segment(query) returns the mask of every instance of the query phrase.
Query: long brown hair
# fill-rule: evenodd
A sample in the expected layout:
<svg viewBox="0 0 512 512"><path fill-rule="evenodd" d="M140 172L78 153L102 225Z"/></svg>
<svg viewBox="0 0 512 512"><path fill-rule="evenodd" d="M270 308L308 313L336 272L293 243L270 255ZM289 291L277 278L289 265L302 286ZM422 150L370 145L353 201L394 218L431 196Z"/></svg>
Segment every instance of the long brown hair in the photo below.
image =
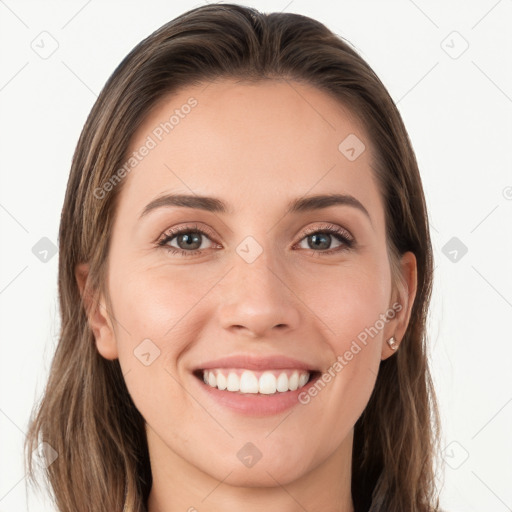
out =
<svg viewBox="0 0 512 512"><path fill-rule="evenodd" d="M32 417L25 447L26 463L32 484L36 482L32 453L43 442L54 449L58 458L44 470L60 512L144 511L152 482L144 421L128 394L118 360L108 360L99 356L75 275L76 264L87 262L91 266L85 291L95 297L105 290L109 243L116 205L123 183L104 192L100 201L95 193L123 165L132 135L158 100L180 88L219 78L233 78L255 82L272 78L308 83L329 94L351 110L364 125L374 150L375 174L384 203L389 255L395 276L399 256L409 250L416 255L418 276L417 290L407 330L397 353L381 362L376 384L366 409L355 424L352 477L352 493L356 511L387 512L428 512L439 509L434 470L440 434L439 414L428 364L426 340L426 324L433 277L433 262L426 205L416 159L399 112L381 81L350 45L319 22L301 15L285 13L263 14L254 9L232 4L210 4L187 12L169 22L138 44L123 60L106 83L88 117L75 150L62 212L59 236L59 289L61 330L46 389Z"/></svg>

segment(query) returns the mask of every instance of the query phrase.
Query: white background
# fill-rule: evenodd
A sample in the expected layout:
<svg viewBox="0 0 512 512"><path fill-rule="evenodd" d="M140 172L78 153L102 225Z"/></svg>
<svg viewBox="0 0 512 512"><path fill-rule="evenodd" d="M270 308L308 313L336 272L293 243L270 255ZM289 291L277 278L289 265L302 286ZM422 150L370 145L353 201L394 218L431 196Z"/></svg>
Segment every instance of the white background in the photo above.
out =
<svg viewBox="0 0 512 512"><path fill-rule="evenodd" d="M512 317L512 67L512 1L356 1L257 0L242 3L268 12L284 10L314 17L351 42L381 78L400 109L417 155L431 218L436 267L430 333L433 372L441 406L445 468L441 505L449 512L504 512L512 509L512 341L509 328ZM136 43L176 15L203 3L193 1L111 2L91 0L57 2L0 0L0 219L1 231L0 272L1 351L0 364L0 512L55 510L40 496L27 489L21 454L31 408L42 391L59 332L57 293L58 254L43 262L31 250L43 236L57 245L58 225L72 154L87 115L108 76ZM452 262L451 247L443 248L455 236L469 251ZM53 44L59 48L46 59L37 54Z"/></svg>

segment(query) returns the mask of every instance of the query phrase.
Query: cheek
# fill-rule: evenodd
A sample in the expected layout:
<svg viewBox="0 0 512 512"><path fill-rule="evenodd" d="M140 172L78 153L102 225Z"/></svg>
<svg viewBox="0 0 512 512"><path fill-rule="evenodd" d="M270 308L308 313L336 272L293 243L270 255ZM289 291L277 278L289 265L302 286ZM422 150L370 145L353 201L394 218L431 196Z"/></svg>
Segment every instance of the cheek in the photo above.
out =
<svg viewBox="0 0 512 512"><path fill-rule="evenodd" d="M388 267L377 258L366 259L355 262L348 262L338 266L328 266L322 269L316 269L314 273L305 273L300 277L300 286L297 281L296 289L300 289L300 295L318 325L324 330L326 339L331 340L332 346L338 355L349 348L351 340L358 339L363 342L370 329L373 337L377 336L371 327L376 327L377 331L382 331L381 315L385 315L388 309L391 290L390 275Z"/></svg>
<svg viewBox="0 0 512 512"><path fill-rule="evenodd" d="M169 267L162 266L158 268L139 268L133 267L128 271L123 271L119 265L118 271L111 274L110 285L116 328L116 339L120 364L131 396L140 412L146 417L146 413L151 416L150 408L154 407L161 412L169 402L174 404L174 410L182 406L181 402L169 399L180 396L181 388L173 377L181 378L177 364L180 358L200 335L201 323L198 319L198 314L201 309L198 303L208 292L218 279L213 278L211 273L199 274L180 268L170 271Z"/></svg>
<svg viewBox="0 0 512 512"><path fill-rule="evenodd" d="M322 321L316 323L325 327L326 351L331 354L331 359L315 387L302 397L305 407L310 407L313 413L306 415L307 421L322 415L322 422L311 423L306 427L316 430L319 439L324 439L324 455L331 453L344 438L363 412L373 391L380 364L384 322L381 315L385 315L387 311L387 287L377 288L375 279L358 277L346 278L342 285L323 285L324 294L315 294L316 306Z"/></svg>
<svg viewBox="0 0 512 512"><path fill-rule="evenodd" d="M123 337L127 330L132 338L149 338L154 340L157 344L170 339L180 341L179 333L189 321L188 317L200 299L206 295L215 281L210 274L199 275L195 272L187 271L183 269L171 269L163 267L140 269L113 276L111 283L112 296L115 316L124 327L119 334ZM130 339L134 344L137 339Z"/></svg>
<svg viewBox="0 0 512 512"><path fill-rule="evenodd" d="M389 298L391 291L390 273L384 256L356 265L341 267L335 271L331 268L325 270L331 274L322 276L317 272L314 277L305 282L303 292L307 300L308 310L314 312L315 323L324 331L324 337L329 346L325 348L331 355L328 371L324 372L323 381L318 387L319 402L322 411L332 411L332 417L325 424L346 424L346 414L354 415L354 422L362 412L372 392L380 363L383 331L389 319ZM323 393L323 384L331 391Z"/></svg>

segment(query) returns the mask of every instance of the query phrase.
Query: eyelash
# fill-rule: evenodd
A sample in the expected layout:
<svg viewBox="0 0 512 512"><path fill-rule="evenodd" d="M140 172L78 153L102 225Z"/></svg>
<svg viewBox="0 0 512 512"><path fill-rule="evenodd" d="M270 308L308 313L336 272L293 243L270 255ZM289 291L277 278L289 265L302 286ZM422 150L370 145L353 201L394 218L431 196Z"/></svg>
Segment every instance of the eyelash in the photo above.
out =
<svg viewBox="0 0 512 512"><path fill-rule="evenodd" d="M331 255L331 254L349 250L353 248L355 244L355 240L349 236L347 231L333 225L327 224L321 227L309 228L304 232L302 237L298 243L312 234L326 234L333 235L337 240L343 244L339 247L331 249L318 251L311 250L314 256ZM157 242L157 246L164 248L171 254L179 254L184 257L191 257L198 256L203 253L206 249L199 249L187 251L179 248L173 247L167 245L170 241L181 234L190 233L194 233L203 235L210 239L214 238L211 232L205 229L200 229L197 225L193 226L185 226L178 228L172 228L166 232L164 237Z"/></svg>

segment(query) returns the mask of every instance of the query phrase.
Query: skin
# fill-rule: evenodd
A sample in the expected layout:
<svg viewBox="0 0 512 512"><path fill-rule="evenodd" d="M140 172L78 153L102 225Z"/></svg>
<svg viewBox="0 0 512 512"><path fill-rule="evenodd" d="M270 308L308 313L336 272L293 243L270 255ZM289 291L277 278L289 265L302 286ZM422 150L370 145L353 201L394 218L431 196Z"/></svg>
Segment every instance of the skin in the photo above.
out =
<svg viewBox="0 0 512 512"><path fill-rule="evenodd" d="M371 144L357 119L337 101L309 85L272 81L248 84L225 80L188 88L165 98L152 110L131 140L130 153L141 146L154 129L192 96L199 102L124 179L112 234L107 285L112 307L108 316L104 294L88 317L100 355L108 359L119 358L130 395L145 421L153 475L149 512L200 511L339 511L354 511L350 489L353 427L366 406L373 389L381 360L394 354L386 342L393 334L399 343L407 326L416 290L416 260L412 253L404 254L400 263L404 284L394 288L386 246L384 208L373 174ZM216 404L201 391L191 371L201 362L232 354L285 355L313 363L325 372L361 333L397 302L403 307L308 404L268 417L248 417ZM203 254L190 257L173 254L153 243L171 227L194 225L209 228L215 237L201 236ZM233 212L224 214L174 206L158 208L139 220L143 208L156 197L169 192L215 196L228 203ZM339 204L322 210L284 215L289 200L308 195L337 192L354 195L366 208L371 219L354 207ZM357 240L354 248L328 254L309 246L305 228L321 227L327 222L345 229ZM355 134L367 148L355 161L349 161L337 147L350 134ZM148 337L160 350L161 354L147 367L133 355L137 346ZM252 236L264 252L250 265L235 250L247 236ZM236 453L249 441L262 453L262 458L250 469L240 462ZM89 268L85 263L75 269L82 290ZM328 248L341 247L334 235ZM179 237L175 237L171 245L179 247Z"/></svg>

